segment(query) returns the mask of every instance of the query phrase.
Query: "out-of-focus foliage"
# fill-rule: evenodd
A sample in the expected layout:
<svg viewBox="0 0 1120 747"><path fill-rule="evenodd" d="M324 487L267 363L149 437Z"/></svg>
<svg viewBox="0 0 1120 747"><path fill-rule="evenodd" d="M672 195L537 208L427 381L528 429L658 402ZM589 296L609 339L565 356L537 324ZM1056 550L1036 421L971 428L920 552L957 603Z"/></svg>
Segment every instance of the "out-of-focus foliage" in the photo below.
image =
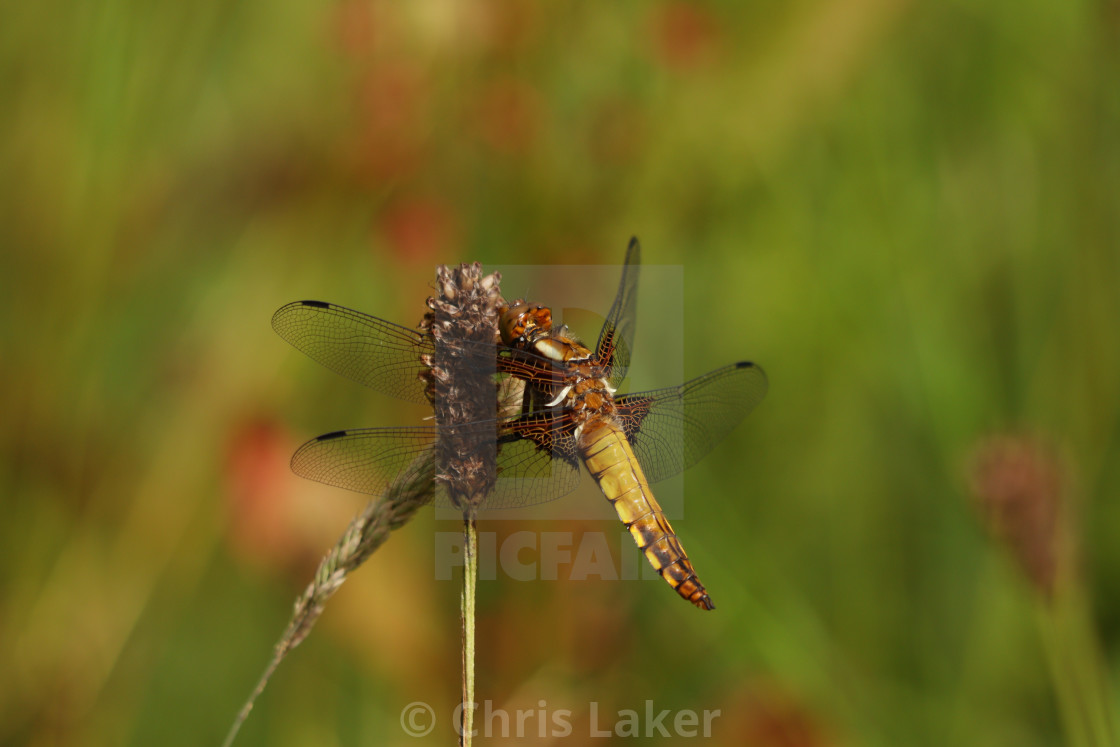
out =
<svg viewBox="0 0 1120 747"><path fill-rule="evenodd" d="M719 608L701 615L659 583L495 580L481 584L478 694L499 708L572 710L573 744L589 740L589 702L608 716L623 708L721 709L710 743L772 745L1053 745L1067 738L1036 618L1040 596L970 506L970 465L989 434L1016 433L1054 449L1069 514L1067 550L1080 558L1099 667L1115 670L1120 646L1120 344L1120 8L1115 2L911 3L894 0L620 4L421 1L109 3L10 4L0 25L0 475L5 511L0 527L0 741L12 744L216 744L256 678L300 588L362 500L289 475L286 459L303 438L342 427L415 423L424 413L363 390L290 351L268 328L271 311L297 297L333 300L410 326L420 319L436 262L617 264L630 234L642 237L647 262L684 265L686 375L747 357L767 367L772 390L761 408L685 480L687 511L676 529ZM459 678L457 583L434 580L432 533L456 529L427 513L396 534L333 600L317 630L284 664L243 731L240 744L414 744L398 721L406 702L429 701L440 718L430 743L449 743ZM619 533L604 506L604 521L483 525L501 538L520 530Z"/></svg>

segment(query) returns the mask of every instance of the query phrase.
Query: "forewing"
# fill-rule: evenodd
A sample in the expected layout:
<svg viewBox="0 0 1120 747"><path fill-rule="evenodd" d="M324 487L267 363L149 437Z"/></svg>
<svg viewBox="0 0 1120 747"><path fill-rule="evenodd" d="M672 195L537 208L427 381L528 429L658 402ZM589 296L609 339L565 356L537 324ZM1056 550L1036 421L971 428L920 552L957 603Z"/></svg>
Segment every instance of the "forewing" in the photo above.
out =
<svg viewBox="0 0 1120 747"><path fill-rule="evenodd" d="M388 395L413 402L428 403L425 380L420 377L427 369L421 357L432 355L434 342L431 335L337 305L319 301L297 301L281 307L273 316L272 326L280 336L302 352L333 371ZM492 376L497 373L550 385L561 375L552 361L528 351L499 350L498 345L459 340L463 364L481 376ZM503 393L499 393L498 416L504 403Z"/></svg>
<svg viewBox="0 0 1120 747"><path fill-rule="evenodd" d="M713 371L677 387L642 392L616 397L618 417L630 441L648 480L655 482L669 478L692 466L704 456L759 404L766 394L768 386L767 378L761 367L749 362L740 362Z"/></svg>
<svg viewBox="0 0 1120 747"><path fill-rule="evenodd" d="M281 307L272 317L272 326L280 336L299 350L331 370L388 395L413 402L426 403L425 384L419 375L427 368L421 361L421 355L431 355L433 342L431 336L408 328L337 305L318 301L297 301Z"/></svg>
<svg viewBox="0 0 1120 747"><path fill-rule="evenodd" d="M640 244L635 236L629 243L618 292L599 337L596 349L598 359L609 364L611 369L609 379L612 386L617 388L625 378L629 365L635 330L635 317L640 266Z"/></svg>

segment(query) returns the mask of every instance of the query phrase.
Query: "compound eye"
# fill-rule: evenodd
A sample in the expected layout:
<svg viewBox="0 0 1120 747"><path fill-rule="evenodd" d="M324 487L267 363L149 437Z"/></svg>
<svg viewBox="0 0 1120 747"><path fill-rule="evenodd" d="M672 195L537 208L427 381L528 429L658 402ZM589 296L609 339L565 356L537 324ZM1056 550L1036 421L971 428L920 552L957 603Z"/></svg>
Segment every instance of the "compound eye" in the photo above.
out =
<svg viewBox="0 0 1120 747"><path fill-rule="evenodd" d="M523 337L525 330L525 317L529 310L525 304L506 309L501 315L499 322L499 331L504 344L511 345L518 341Z"/></svg>

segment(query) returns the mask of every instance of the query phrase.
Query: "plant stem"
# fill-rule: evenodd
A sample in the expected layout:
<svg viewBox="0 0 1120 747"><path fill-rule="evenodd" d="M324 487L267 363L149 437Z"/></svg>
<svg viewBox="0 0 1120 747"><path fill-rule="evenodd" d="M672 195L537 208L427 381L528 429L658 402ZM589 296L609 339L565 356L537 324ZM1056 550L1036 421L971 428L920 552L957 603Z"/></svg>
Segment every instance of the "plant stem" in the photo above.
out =
<svg viewBox="0 0 1120 747"><path fill-rule="evenodd" d="M463 668L462 673L462 707L460 737L460 746L470 747L472 738L475 697L475 607L478 569L478 541L475 514L472 506L464 515L464 567L461 603Z"/></svg>
<svg viewBox="0 0 1120 747"><path fill-rule="evenodd" d="M1110 692L1103 669L1100 651L1080 582L1070 583L1064 594L1040 606L1040 630L1052 673L1059 707L1069 743L1075 747L1113 747L1117 744L1115 727L1109 701Z"/></svg>
<svg viewBox="0 0 1120 747"><path fill-rule="evenodd" d="M431 501L434 484L434 463L432 454L428 451L399 476L383 498L371 501L362 513L352 521L336 544L322 559L312 581L297 600L287 628L274 648L272 657L256 686L234 721L222 746L230 747L244 722L282 660L306 638L322 613L328 600L344 582L350 573L362 564L386 541L390 532L401 527L423 506Z"/></svg>
<svg viewBox="0 0 1120 747"><path fill-rule="evenodd" d="M265 688L271 677L283 659L285 654L279 649L275 649L273 656L248 699L241 709L222 744L222 747L231 747L242 725L247 719L257 699Z"/></svg>

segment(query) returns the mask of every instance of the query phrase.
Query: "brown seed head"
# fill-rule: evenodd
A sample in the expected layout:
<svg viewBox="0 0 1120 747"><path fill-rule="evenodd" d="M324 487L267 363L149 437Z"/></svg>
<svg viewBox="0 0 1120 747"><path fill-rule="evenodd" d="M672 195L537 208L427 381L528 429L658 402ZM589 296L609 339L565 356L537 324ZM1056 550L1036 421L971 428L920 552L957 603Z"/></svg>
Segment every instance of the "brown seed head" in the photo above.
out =
<svg viewBox="0 0 1120 747"><path fill-rule="evenodd" d="M1036 589L1048 598L1052 594L1058 568L1058 546L1063 494L1063 476L1059 461L1053 450L1037 440L1023 435L1005 435L991 438L981 443L974 452L971 473L971 486L976 505L993 532L1007 544L1023 573Z"/></svg>
<svg viewBox="0 0 1120 747"><path fill-rule="evenodd" d="M478 505L492 489L496 478L496 445L493 432L456 426L495 419L498 393L493 375L498 341L497 321L500 309L505 303L500 294L500 273L482 276L481 263L453 267L441 266L437 268L436 286L438 297L428 299L429 311L420 326L430 331L435 341L435 350L427 364L429 389L440 437L436 450L436 479L445 486L452 503L465 511Z"/></svg>

